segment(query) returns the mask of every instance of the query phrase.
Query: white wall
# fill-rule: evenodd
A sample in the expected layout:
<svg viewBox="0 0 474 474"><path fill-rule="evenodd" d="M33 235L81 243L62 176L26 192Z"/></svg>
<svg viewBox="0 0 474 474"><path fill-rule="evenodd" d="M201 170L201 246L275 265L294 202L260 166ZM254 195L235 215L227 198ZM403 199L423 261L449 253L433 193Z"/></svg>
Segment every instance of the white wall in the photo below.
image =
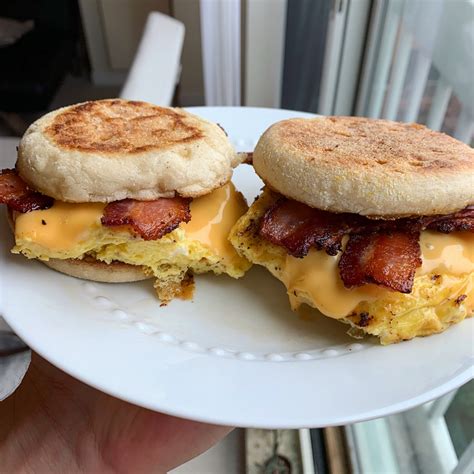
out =
<svg viewBox="0 0 474 474"><path fill-rule="evenodd" d="M199 0L173 0L173 9L174 17L184 23L186 28L182 57L182 73L180 87L180 95L182 106L199 105L204 105L204 91L202 61L201 46L201 36Z"/></svg>
<svg viewBox="0 0 474 474"><path fill-rule="evenodd" d="M281 100L281 85L283 69L286 16L287 0L241 0L246 1L245 50L245 89L244 106L279 107Z"/></svg>

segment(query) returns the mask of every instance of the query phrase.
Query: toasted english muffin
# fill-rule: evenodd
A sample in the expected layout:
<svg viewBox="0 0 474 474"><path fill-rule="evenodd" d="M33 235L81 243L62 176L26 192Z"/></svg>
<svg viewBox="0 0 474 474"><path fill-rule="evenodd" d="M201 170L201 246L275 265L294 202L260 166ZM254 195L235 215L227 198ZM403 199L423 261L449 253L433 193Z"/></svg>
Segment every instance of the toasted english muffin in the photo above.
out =
<svg viewBox="0 0 474 474"><path fill-rule="evenodd" d="M181 109L162 107L143 102L109 99L77 104L48 113L30 126L20 142L16 168L22 179L34 189L58 200L69 202L111 202L127 198L141 200L150 200L178 195L185 197L197 197L207 194L228 182L232 174L232 169L238 162L238 158L224 131L217 125Z"/></svg>
<svg viewBox="0 0 474 474"><path fill-rule="evenodd" d="M312 119L297 118L281 121L270 127L261 137L253 153L253 164L256 171L266 184L285 196L315 208L335 212L347 212L370 216L388 218L416 215L448 214L459 210L474 202L474 149L445 134L430 130L423 125L403 123L359 117L321 117Z"/></svg>
<svg viewBox="0 0 474 474"><path fill-rule="evenodd" d="M377 335L383 345L443 331L452 324L472 315L474 308L474 180L474 151L468 146L444 134L432 131L421 125L357 117L321 117L312 119L291 119L278 122L267 129L258 142L253 154L253 166L267 186L257 200L233 228L230 238L237 251L254 263L262 265L284 284L293 310L303 303L315 308L325 315L352 325L351 333Z"/></svg>
<svg viewBox="0 0 474 474"><path fill-rule="evenodd" d="M248 208L246 201L230 181L233 169L242 159L234 150L225 132L220 126L180 109L161 107L144 102L110 99L82 103L63 108L45 115L30 126L20 143L16 169L0 170L0 202L8 206L15 238L13 252L41 261L51 268L77 278L109 283L130 282L154 277L157 294L164 304L174 297L191 297L193 274L211 272L240 278L251 264L238 255L227 239L231 227Z"/></svg>
<svg viewBox="0 0 474 474"><path fill-rule="evenodd" d="M100 282L111 283L122 283L139 281L152 278L151 274L147 272L145 267L138 265L132 265L117 261L113 261L109 264L98 260L91 256L86 255L83 259L57 259L53 258L42 262L47 266L59 272L82 279Z"/></svg>
<svg viewBox="0 0 474 474"><path fill-rule="evenodd" d="M128 283L150 279L154 277L153 271L145 266L130 264L114 260L109 263L96 259L90 255L86 255L81 259L58 259L40 260L45 265L61 273L85 280L106 283ZM191 273L181 273L177 275L166 275L164 271L160 278L155 279L154 287L162 304L166 304L174 298L189 299L193 296L194 286L194 280ZM203 272L213 269L211 268L204 269L203 264Z"/></svg>

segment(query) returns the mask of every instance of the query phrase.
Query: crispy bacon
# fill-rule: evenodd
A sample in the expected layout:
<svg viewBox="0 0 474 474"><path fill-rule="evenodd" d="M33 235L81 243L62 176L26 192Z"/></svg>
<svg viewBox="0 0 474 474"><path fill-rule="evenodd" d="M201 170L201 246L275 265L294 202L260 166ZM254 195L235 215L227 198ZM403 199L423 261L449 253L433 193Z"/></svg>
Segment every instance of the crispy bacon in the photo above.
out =
<svg viewBox="0 0 474 474"><path fill-rule="evenodd" d="M251 165L253 164L253 152L246 152L245 154L246 156L245 161L244 159L243 163Z"/></svg>
<svg viewBox="0 0 474 474"><path fill-rule="evenodd" d="M454 214L443 216L435 216L432 221L426 224L427 229L436 230L445 233L450 233L454 231L474 231L474 206L470 206ZM421 219L429 219L429 217Z"/></svg>
<svg viewBox="0 0 474 474"><path fill-rule="evenodd" d="M30 212L30 211L50 208L54 204L54 199L39 193L30 189L17 173L12 169L0 170L0 204L6 204L13 210L23 213Z"/></svg>
<svg viewBox="0 0 474 474"><path fill-rule="evenodd" d="M276 245L283 246L290 255L301 258L313 247L319 250L323 249L330 255L335 255L342 250L342 238L346 235L351 236L339 262L340 274L346 287L358 286L367 283L373 283L405 293L411 291L416 268L421 265L419 242L419 232L426 228L447 233L459 230L474 231L474 207L470 207L453 214L389 220L373 219L354 214L346 213L337 214L312 208L304 204L281 197L266 211L259 224L258 232L262 237Z"/></svg>
<svg viewBox="0 0 474 474"><path fill-rule="evenodd" d="M145 240L155 240L159 239L179 226L180 222L187 222L191 219L190 208L190 200L179 197L173 198L163 198L152 201L138 201L130 199L126 199L110 203L105 207L103 216L101 221L104 226L116 226L129 225L133 230L137 234Z"/></svg>
<svg viewBox="0 0 474 474"><path fill-rule="evenodd" d="M413 283L416 270L422 263L419 241L419 232L394 231L394 232L382 232L351 235L339 262L340 275L345 286L349 288L369 283L374 283L402 293L410 293Z"/></svg>
<svg viewBox="0 0 474 474"><path fill-rule="evenodd" d="M336 255L341 249L342 237L350 231L356 224L358 216L347 214L336 214L311 208L304 204L284 198L280 198L267 211L261 221L259 232L261 236L274 244L284 246L292 256L303 258L312 246L324 250L330 255Z"/></svg>
<svg viewBox="0 0 474 474"><path fill-rule="evenodd" d="M380 232L401 231L414 232L423 230L427 228L447 233L459 230L474 230L474 207L470 206L456 213L445 215L425 216L417 218L404 218L391 220L371 219L356 214L346 213L333 213L312 208L304 204L282 197L275 202L266 212L260 222L259 234L267 240L277 245L285 247L291 255L301 258L306 255L311 247L324 250L330 255L336 255L341 249L341 243L343 235L362 234Z"/></svg>

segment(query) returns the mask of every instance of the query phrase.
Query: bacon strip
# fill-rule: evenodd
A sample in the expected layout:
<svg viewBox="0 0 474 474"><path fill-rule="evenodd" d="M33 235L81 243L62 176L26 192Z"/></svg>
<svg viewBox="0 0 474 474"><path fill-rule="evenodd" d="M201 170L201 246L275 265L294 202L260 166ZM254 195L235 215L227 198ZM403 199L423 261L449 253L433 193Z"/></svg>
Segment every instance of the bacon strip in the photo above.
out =
<svg viewBox="0 0 474 474"><path fill-rule="evenodd" d="M474 231L474 207L470 206L465 209L455 213L447 215L426 216L415 218L404 218L392 220L370 219L356 214L346 213L337 214L312 208L302 203L281 197L266 212L260 222L259 234L267 240L277 245L285 247L291 255L301 258L306 255L311 247L324 250L330 255L336 255L341 249L341 243L343 235L362 234L381 232L401 231L414 232L429 229L447 233L459 230L465 230Z"/></svg>
<svg viewBox="0 0 474 474"><path fill-rule="evenodd" d="M470 206L456 213L445 216L436 216L432 222L428 223L426 227L429 229L445 233L449 233L455 231L474 231L474 206ZM427 219L426 217L421 219Z"/></svg>
<svg viewBox="0 0 474 474"><path fill-rule="evenodd" d="M375 233L351 235L339 262L340 275L346 288L350 288L368 283L373 283L403 293L410 293L412 288L416 269L422 264L419 240L419 232L394 231L389 233Z"/></svg>
<svg viewBox="0 0 474 474"><path fill-rule="evenodd" d="M134 232L145 240L155 240L159 239L179 226L180 222L187 222L191 219L190 208L190 200L179 197L173 198L163 198L152 201L138 201L130 199L126 199L110 203L105 207L103 216L101 221L104 226L117 226L128 225L132 228Z"/></svg>
<svg viewBox="0 0 474 474"><path fill-rule="evenodd" d="M6 204L13 210L23 213L29 212L34 210L47 209L53 205L54 199L39 193L30 189L27 185L16 172L15 170L10 169L0 170L0 204Z"/></svg>
<svg viewBox="0 0 474 474"><path fill-rule="evenodd" d="M280 245L286 248L291 255L301 258L306 255L311 247L325 250L330 255L336 255L341 249L342 237L350 231L353 223L343 215L339 215L315 209L301 203L282 198L267 210L260 224L259 232L262 237L276 245Z"/></svg>
<svg viewBox="0 0 474 474"><path fill-rule="evenodd" d="M359 215L347 213L336 214L312 208L304 204L281 197L266 212L260 222L258 232L262 237L276 245L284 247L290 255L300 258L305 257L311 248L323 249L330 255L335 255L342 250L342 238L346 235L351 236L339 262L340 275L347 288L368 283L374 283L404 293L411 291L416 268L421 265L419 242L419 232L426 228L447 233L459 230L474 231L474 207L470 207L453 214L389 220L367 218Z"/></svg>

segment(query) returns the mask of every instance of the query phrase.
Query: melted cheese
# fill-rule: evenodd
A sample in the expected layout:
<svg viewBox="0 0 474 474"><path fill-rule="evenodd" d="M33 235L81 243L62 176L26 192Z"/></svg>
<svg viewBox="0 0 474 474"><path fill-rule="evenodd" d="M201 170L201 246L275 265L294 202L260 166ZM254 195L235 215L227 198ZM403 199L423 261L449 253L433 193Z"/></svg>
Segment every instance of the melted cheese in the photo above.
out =
<svg viewBox="0 0 474 474"><path fill-rule="evenodd" d="M329 316L337 318L346 316L362 301L368 301L376 299L384 290L374 285L366 285L350 290L345 288L339 274L337 266L340 256L329 256L325 252L311 249L306 257L299 259L288 255L282 273L282 280L287 288L291 306L296 310L300 303L297 294L312 301L320 311Z"/></svg>
<svg viewBox="0 0 474 474"><path fill-rule="evenodd" d="M247 205L241 193L237 191L232 183L228 184L218 189L207 195L191 201L191 220L187 223L182 223L181 227L186 233L189 239L199 241L210 248L216 254L229 262L239 257L228 239L228 235L235 222L247 211Z"/></svg>
<svg viewBox="0 0 474 474"><path fill-rule="evenodd" d="M421 269L417 270L419 274L438 273L442 274L447 273L457 275L474 271L474 234L467 232L454 232L450 234L444 234L432 231L425 231L421 233L420 242L423 263Z"/></svg>
<svg viewBox="0 0 474 474"><path fill-rule="evenodd" d="M73 247L83 240L87 239L90 233L91 229L99 227L101 224L100 220L106 203L68 203L56 201L50 209L31 212L17 215L15 222L15 235L17 240L24 240L32 242L45 248L57 250L67 250Z"/></svg>
<svg viewBox="0 0 474 474"><path fill-rule="evenodd" d="M381 297L392 291L374 285L368 284L351 289L345 288L339 275L338 266L339 256L329 256L325 252L311 249L307 256L300 260L288 255L279 276L287 288L292 308L296 309L301 302L296 296L297 294L312 301L320 311L329 316L336 318L341 318L347 316L363 301L372 301ZM458 275L474 272L474 234L466 232L455 232L449 235L427 231L421 233L420 243L421 247L423 265L417 270L416 277L427 274L452 275Z"/></svg>
<svg viewBox="0 0 474 474"><path fill-rule="evenodd" d="M90 237L93 231L101 227L100 220L106 203L67 203L56 201L50 209L26 213L17 215L15 222L15 235L17 240L28 241L47 249L57 251L70 250ZM191 221L180 225L190 240L196 240L202 243L223 259L230 262L239 257L227 238L231 228L241 215L246 212L247 206L241 194L237 191L231 182L205 196L193 200L191 204ZM125 227L121 227L115 230L123 231Z"/></svg>

